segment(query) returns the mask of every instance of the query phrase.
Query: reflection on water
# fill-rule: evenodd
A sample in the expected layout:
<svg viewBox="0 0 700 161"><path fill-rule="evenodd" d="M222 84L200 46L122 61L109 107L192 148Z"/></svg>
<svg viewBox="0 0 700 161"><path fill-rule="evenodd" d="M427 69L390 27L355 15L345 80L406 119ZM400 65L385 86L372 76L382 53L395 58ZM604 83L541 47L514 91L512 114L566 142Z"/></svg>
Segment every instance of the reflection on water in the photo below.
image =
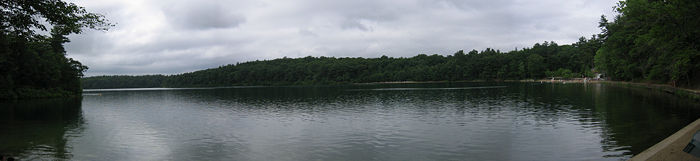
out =
<svg viewBox="0 0 700 161"><path fill-rule="evenodd" d="M11 142L10 146L0 145L0 152L27 158L31 157L84 160L614 160L625 159L646 149L700 116L698 105L663 93L595 84L483 83L458 83L454 84L414 84L325 87L263 87L208 89L102 90L87 92L82 101L63 105L59 103L14 103L8 108L2 107L2 130L18 131L11 134L0 134L1 142Z"/></svg>
<svg viewBox="0 0 700 161"><path fill-rule="evenodd" d="M398 91L405 90L458 90L477 89L481 89L500 88L504 88L508 86L479 86L475 87L462 87L442 88L381 88L361 89L351 89L347 91L354 91L373 90L379 91L384 90L400 90Z"/></svg>
<svg viewBox="0 0 700 161"><path fill-rule="evenodd" d="M82 118L81 103L81 99L39 100L0 103L0 137L0 153L10 157L29 159L53 158L60 159L67 159L71 157L71 150L68 144L69 140L73 138L75 134L79 134L84 123Z"/></svg>

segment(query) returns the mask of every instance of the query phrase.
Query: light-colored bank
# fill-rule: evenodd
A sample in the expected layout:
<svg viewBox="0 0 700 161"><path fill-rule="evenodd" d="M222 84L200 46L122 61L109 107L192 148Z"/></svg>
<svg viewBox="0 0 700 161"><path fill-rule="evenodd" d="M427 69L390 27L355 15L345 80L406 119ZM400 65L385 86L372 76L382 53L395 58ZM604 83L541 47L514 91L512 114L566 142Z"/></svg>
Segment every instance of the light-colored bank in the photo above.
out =
<svg viewBox="0 0 700 161"><path fill-rule="evenodd" d="M688 125L672 135L630 159L630 161L700 161L700 157L696 157L682 151L685 147L690 141L696 131L700 130L700 119L697 120Z"/></svg>

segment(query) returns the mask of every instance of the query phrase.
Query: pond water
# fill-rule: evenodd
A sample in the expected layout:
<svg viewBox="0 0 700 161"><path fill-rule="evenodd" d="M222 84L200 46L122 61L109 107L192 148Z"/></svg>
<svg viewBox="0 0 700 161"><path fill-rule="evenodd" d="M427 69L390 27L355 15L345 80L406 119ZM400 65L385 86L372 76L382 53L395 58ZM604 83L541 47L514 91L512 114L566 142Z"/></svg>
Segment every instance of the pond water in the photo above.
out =
<svg viewBox="0 0 700 161"><path fill-rule="evenodd" d="M80 160L604 160L627 159L653 145L700 117L699 105L691 101L677 98L662 92L600 84L482 83L438 83L434 84L403 84L318 87L234 87L228 88L87 90L81 99L39 100L0 103L0 153L24 160L37 159L48 160L61 159Z"/></svg>

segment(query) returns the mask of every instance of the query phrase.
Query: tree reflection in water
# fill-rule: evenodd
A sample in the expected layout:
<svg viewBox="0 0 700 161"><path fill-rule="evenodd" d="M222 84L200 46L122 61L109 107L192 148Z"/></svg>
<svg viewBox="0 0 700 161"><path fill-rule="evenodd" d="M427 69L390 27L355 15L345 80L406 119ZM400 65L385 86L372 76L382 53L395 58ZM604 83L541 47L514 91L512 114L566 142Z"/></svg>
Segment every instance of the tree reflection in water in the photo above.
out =
<svg viewBox="0 0 700 161"><path fill-rule="evenodd" d="M0 153L6 156L17 158L24 158L21 160L28 160L44 158L67 159L71 158L70 147L66 145L71 136L79 135L84 123L81 106L82 98L64 98L62 99L34 100L25 100L14 102L8 102L0 103L0 135Z"/></svg>

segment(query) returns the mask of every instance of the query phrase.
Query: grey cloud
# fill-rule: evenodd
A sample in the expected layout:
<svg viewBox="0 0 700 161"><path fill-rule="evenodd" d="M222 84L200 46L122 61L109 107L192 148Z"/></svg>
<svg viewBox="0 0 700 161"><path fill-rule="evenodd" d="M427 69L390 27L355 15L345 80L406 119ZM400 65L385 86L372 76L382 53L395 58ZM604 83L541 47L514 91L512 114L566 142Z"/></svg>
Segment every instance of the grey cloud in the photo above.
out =
<svg viewBox="0 0 700 161"><path fill-rule="evenodd" d="M342 29L358 29L362 31L372 31L372 27L361 23L360 20L345 20L347 21L343 21L340 25Z"/></svg>
<svg viewBox="0 0 700 161"><path fill-rule="evenodd" d="M533 1L511 0L479 1L437 0L362 0L348 1L302 0L279 1L265 0L209 0L205 1L167 0L122 1L116 0L74 1L92 12L103 13L118 26L107 32L86 32L81 35L70 35L72 42L66 45L68 56L79 60L90 67L86 75L121 74L173 74L209 68L238 62L286 57L323 56L350 57L378 57L382 55L398 57L409 57L418 54L451 54L458 50L494 48L504 51L531 46L535 43L554 40L561 45L577 41L580 36L588 36L598 33L597 20L601 14L610 15L615 2L604 0L577 0L569 1L549 0Z"/></svg>
<svg viewBox="0 0 700 161"><path fill-rule="evenodd" d="M310 36L317 37L318 35L312 31L308 29L300 29L299 32L300 35L306 36Z"/></svg>
<svg viewBox="0 0 700 161"><path fill-rule="evenodd" d="M103 74L175 74L183 72L187 72L214 67L235 62L235 58L231 58L221 55L207 56L209 51L205 49L193 49L189 50L179 50L175 51L171 50L163 51L152 53L133 53L128 55L131 57L126 57L114 58L120 56L92 56L93 61L85 63L91 68L88 71L94 75Z"/></svg>
<svg viewBox="0 0 700 161"><path fill-rule="evenodd" d="M497 9L506 6L512 5L515 1L511 0L492 0L484 1L474 0L470 1L460 0L430 0L432 1L427 1L427 4L432 4L433 6L446 7L451 7L458 8L464 10L468 10L485 11ZM538 3L533 1L532 1L528 1L528 3Z"/></svg>
<svg viewBox="0 0 700 161"><path fill-rule="evenodd" d="M215 10L211 11L201 12L190 11L190 13L182 16L183 17L174 18L176 23L189 29L201 29L222 28L227 28L236 27L246 21L243 17L236 15L230 15L222 14L222 12L218 12Z"/></svg>
<svg viewBox="0 0 700 161"><path fill-rule="evenodd" d="M107 40L110 39L99 31L86 30L83 34L77 35L70 35L69 37L70 43L65 45L69 50L69 54L88 54L107 48L112 48L115 46ZM96 54L98 53L93 53Z"/></svg>
<svg viewBox="0 0 700 161"><path fill-rule="evenodd" d="M350 19L362 19L376 21L389 21L397 19L408 10L404 7L402 7L407 1L387 1L365 0L343 1L312 0L308 4L302 7L308 12L329 14L332 15L336 15Z"/></svg>
<svg viewBox="0 0 700 161"><path fill-rule="evenodd" d="M234 28L245 22L245 17L234 13L234 11L221 4L217 4L206 1L186 1L182 2L177 2L165 5L163 10L166 17L172 24L185 29L193 29L198 30L224 28Z"/></svg>

